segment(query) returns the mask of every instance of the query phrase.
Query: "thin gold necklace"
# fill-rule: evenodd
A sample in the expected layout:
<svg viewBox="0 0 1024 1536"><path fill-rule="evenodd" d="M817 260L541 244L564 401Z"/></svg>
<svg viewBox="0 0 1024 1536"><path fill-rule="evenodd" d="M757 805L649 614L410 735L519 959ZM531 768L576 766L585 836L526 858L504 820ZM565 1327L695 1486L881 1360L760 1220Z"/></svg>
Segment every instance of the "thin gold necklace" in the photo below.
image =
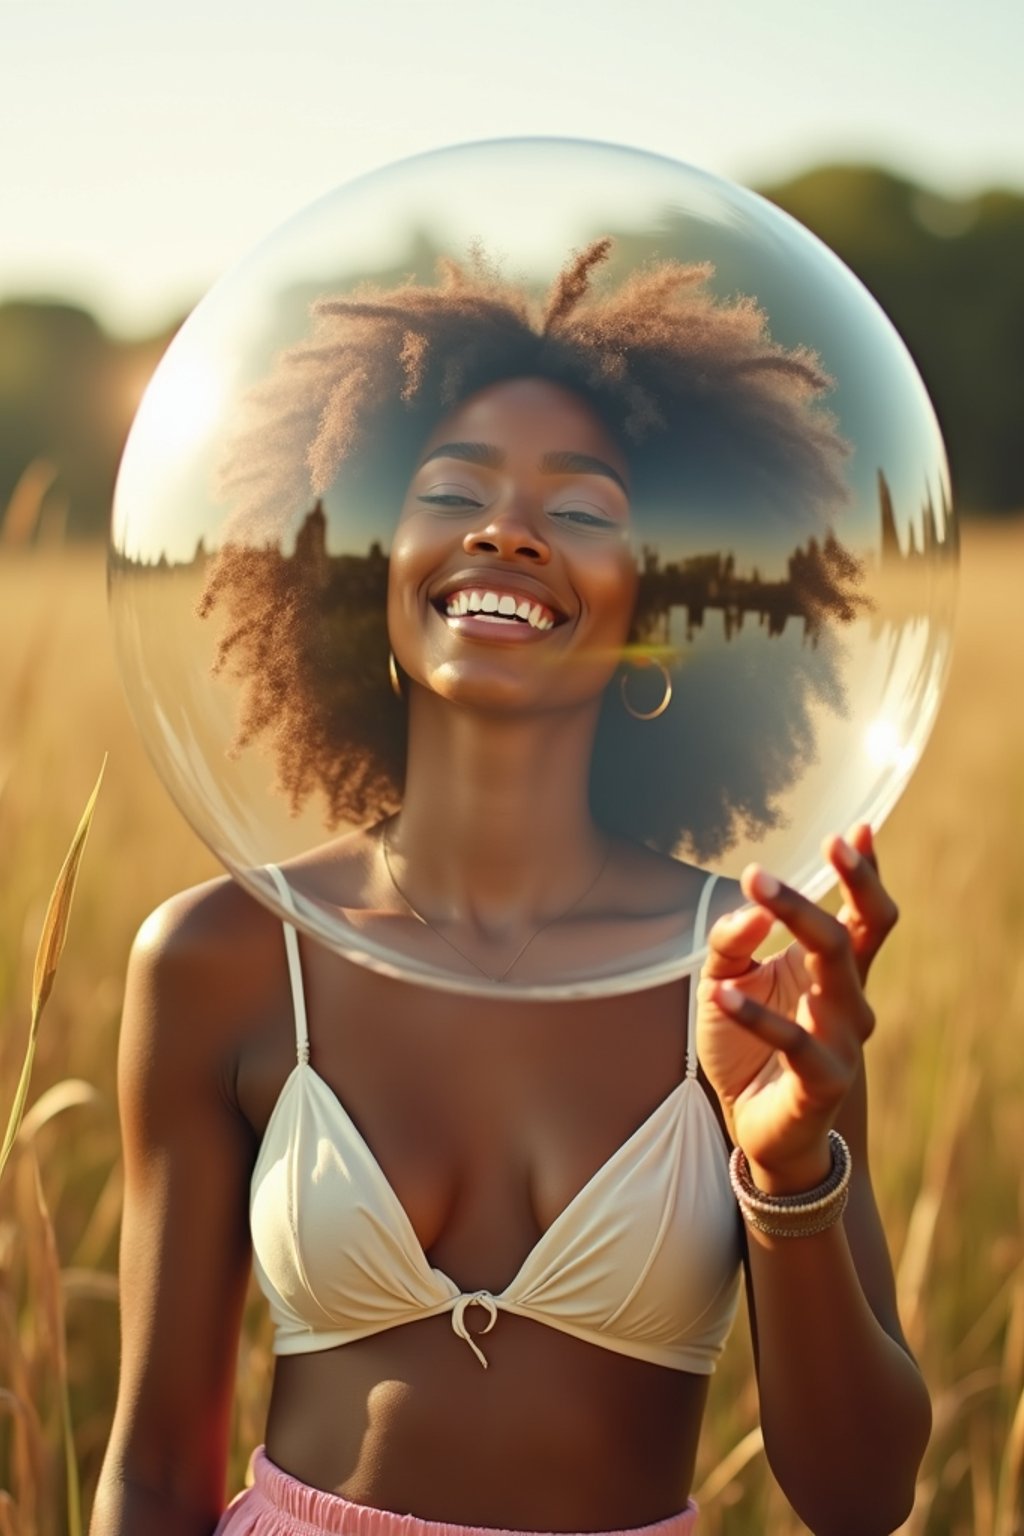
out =
<svg viewBox="0 0 1024 1536"><path fill-rule="evenodd" d="M608 839L606 849L595 874L580 894L563 910L541 924L530 934L509 963L498 975L491 974L449 938L432 922L414 906L396 878L391 863L388 835L390 821L384 825L381 835L381 844L387 874L395 891L415 918L432 932L483 976L495 983L503 982L539 934L574 911L594 889L604 872L610 856L612 840Z"/></svg>

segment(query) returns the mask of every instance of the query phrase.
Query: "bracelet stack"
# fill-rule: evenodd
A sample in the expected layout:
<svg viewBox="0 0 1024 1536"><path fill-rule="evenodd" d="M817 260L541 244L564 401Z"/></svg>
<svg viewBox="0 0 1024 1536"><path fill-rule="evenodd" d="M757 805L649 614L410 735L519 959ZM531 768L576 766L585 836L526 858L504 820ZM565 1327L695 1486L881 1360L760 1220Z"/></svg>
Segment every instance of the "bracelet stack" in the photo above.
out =
<svg viewBox="0 0 1024 1536"><path fill-rule="evenodd" d="M747 1157L738 1146L733 1149L729 1162L730 1181L745 1222L757 1231L775 1237L799 1237L815 1235L828 1229L842 1217L847 1202L852 1164L849 1149L843 1137L836 1130L829 1130L832 1165L828 1177L818 1186L799 1194L771 1195L759 1190L752 1181Z"/></svg>

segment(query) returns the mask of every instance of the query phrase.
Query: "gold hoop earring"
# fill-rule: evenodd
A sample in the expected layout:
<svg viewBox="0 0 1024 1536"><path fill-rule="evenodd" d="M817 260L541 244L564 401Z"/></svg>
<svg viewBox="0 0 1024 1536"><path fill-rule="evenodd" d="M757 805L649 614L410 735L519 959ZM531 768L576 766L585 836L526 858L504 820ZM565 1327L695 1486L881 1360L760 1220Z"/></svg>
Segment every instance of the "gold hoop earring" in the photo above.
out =
<svg viewBox="0 0 1024 1536"><path fill-rule="evenodd" d="M663 696L655 708L647 712L638 710L631 705L627 695L629 680L629 674L623 675L620 681L620 688L623 705L629 715L636 720L644 722L653 720L661 716L668 709L673 693L671 675L666 665L651 657L644 665L657 667L662 676L664 687Z"/></svg>
<svg viewBox="0 0 1024 1536"><path fill-rule="evenodd" d="M400 700L404 700L404 696L402 691L401 682L394 653L389 649L388 658L388 673L391 689L394 695Z"/></svg>

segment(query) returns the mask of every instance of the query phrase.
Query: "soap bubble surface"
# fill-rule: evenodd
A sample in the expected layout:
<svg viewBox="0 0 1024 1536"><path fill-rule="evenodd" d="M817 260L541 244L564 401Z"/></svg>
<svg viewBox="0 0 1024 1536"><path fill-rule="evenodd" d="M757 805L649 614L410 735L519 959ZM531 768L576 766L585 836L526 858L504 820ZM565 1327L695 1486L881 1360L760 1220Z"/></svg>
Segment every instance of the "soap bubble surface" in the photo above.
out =
<svg viewBox="0 0 1024 1536"><path fill-rule="evenodd" d="M343 955L385 973L472 993L564 997L628 991L685 974L696 962L692 940L632 945L537 942L499 983L416 918L378 883L361 906L338 874L349 846L401 809L406 701L388 687L388 565L405 487L437 418L490 377L487 352L417 397L414 384L435 341L437 307L415 308L456 266L470 282L524 293L536 316L573 254L609 239L578 312L675 263L694 269L671 303L707 294L717 353L705 367L693 339L674 415L634 389L625 452L636 475L629 536L639 595L622 666L609 681L592 775L596 823L675 858L732 879L753 858L815 899L832 883L819 851L823 837L864 819L878 827L909 780L934 722L948 668L957 558L956 528L941 437L921 379L889 320L841 262L803 228L757 195L681 163L617 146L554 139L463 145L401 162L334 191L284 225L212 289L173 341L144 398L125 451L115 498L110 561L111 607L119 661L133 715L167 789L199 835L252 895ZM733 324L746 336L724 371L720 327ZM789 371L797 381L778 410L771 392ZM381 384L365 357L390 349ZM306 666L301 694L282 652ZM362 400L376 389L387 397L376 416Z"/></svg>

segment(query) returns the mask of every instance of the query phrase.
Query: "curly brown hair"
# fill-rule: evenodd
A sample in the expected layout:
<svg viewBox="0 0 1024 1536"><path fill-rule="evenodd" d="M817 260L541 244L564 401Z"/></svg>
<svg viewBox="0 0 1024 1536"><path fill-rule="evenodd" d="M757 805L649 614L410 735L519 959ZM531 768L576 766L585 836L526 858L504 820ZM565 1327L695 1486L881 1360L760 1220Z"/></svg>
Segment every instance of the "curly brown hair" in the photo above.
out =
<svg viewBox="0 0 1024 1536"><path fill-rule="evenodd" d="M832 518L847 496L841 467L846 450L833 417L819 402L832 385L812 351L784 348L770 337L764 314L749 296L720 301L709 291L710 265L659 261L602 290L593 281L612 248L604 238L572 257L541 304L502 277L479 250L463 265L444 259L435 285L369 286L315 303L311 335L281 355L270 376L247 397L245 417L222 464L221 491L232 506L227 538L211 565L198 612L228 609L215 663L243 683L238 749L260 739L276 760L279 784L296 812L317 791L324 797L326 825L373 820L400 804L405 764L404 710L387 685L386 554L375 544L367 557L328 556L316 530L322 498L339 492L399 508L424 438L455 404L499 380L533 376L559 383L584 398L623 447L630 465L635 524L642 538L645 509L685 508L687 487L714 485L718 504L776 510L792 525L794 507L811 533L806 550L794 550L786 599L818 640L816 665L803 670L777 706L756 764L726 721L709 773L706 741L694 767L693 714L678 710L641 725L623 716L616 689L608 690L591 775L593 811L602 825L650 845L706 858L722 852L741 830L755 834L778 822L776 801L814 756L811 695L839 706L842 698L826 624L848 622L862 605L859 567L832 533ZM641 576L633 638L649 631L666 575L648 558ZM301 522L293 555L281 550Z"/></svg>

